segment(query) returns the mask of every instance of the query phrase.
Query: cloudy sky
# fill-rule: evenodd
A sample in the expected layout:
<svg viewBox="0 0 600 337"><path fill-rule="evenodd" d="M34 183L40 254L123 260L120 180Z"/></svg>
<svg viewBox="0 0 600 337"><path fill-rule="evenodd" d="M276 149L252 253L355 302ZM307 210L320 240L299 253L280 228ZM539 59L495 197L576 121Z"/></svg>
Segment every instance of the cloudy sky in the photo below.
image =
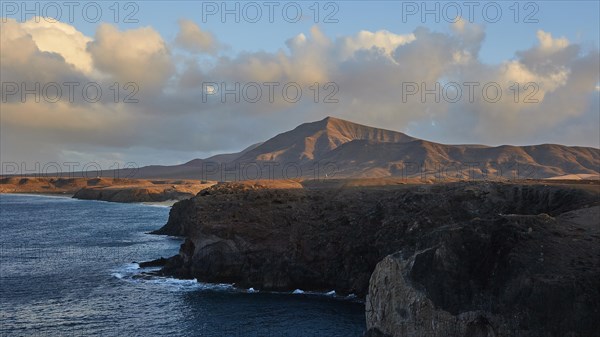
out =
<svg viewBox="0 0 600 337"><path fill-rule="evenodd" d="M3 2L0 35L2 98L0 116L0 151L2 163L24 163L31 169L37 163L98 162L103 169L115 168L113 163L174 164L223 152L233 152L306 122L333 116L365 124L406 132L412 136L443 143L524 144L553 143L600 147L600 74L598 2L589 1L498 2L469 2L428 2L424 9L420 2L366 1L318 2L238 2L120 2L117 9L112 2L78 3L71 8L63 3L28 2L24 9L20 2Z"/></svg>

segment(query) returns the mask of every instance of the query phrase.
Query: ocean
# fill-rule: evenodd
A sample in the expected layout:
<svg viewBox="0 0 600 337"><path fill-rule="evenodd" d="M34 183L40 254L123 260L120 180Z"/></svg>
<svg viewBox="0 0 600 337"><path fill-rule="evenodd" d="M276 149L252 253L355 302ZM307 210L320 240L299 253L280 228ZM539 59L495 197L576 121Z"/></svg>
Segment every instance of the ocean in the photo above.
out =
<svg viewBox="0 0 600 337"><path fill-rule="evenodd" d="M138 262L176 255L182 239L146 234L167 222L169 207L137 204L125 204L79 200L62 197L0 194L0 336L238 336L285 337L336 336L345 337L360 336L365 328L364 304L350 299L321 294L305 294L253 292L223 284L207 284L189 280L155 277L142 277Z"/></svg>

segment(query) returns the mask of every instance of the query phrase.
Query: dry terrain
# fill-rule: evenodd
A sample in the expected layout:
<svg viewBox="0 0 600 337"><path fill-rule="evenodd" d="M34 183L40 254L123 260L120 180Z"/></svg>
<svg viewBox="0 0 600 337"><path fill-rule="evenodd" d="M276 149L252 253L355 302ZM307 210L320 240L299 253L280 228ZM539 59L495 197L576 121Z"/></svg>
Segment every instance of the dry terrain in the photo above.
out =
<svg viewBox="0 0 600 337"><path fill-rule="evenodd" d="M98 200L120 202L158 202L170 200L180 200L192 197L203 189L212 186L215 182L204 182L189 180L159 179L150 180L140 179L108 178L64 178L42 177L5 177L0 179L0 193L62 194L71 195L80 199Z"/></svg>
<svg viewBox="0 0 600 337"><path fill-rule="evenodd" d="M149 179L160 178L230 181L261 179L282 179L373 178L391 177L398 178L415 178L434 181L465 180L524 179L542 179L563 176L567 179L597 179L600 172L600 149L596 148L547 144L520 146L507 145L495 146L472 144L448 145L415 138L400 132L371 127L332 117L319 121L302 124L292 130L281 133L261 143L255 144L238 153L222 154L203 159L195 159L181 165L163 166L155 165L115 172L119 176ZM114 172L103 172L98 175L114 176Z"/></svg>

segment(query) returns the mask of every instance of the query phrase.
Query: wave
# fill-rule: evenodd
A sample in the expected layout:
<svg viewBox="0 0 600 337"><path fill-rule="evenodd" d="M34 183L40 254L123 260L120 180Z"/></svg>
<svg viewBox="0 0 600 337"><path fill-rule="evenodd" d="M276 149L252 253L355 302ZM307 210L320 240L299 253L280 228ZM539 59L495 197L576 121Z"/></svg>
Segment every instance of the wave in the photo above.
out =
<svg viewBox="0 0 600 337"><path fill-rule="evenodd" d="M130 263L114 271L111 275L117 279L138 284L149 284L163 286L173 291L183 291L200 290L217 291L254 294L257 293L266 293L286 295L297 295L327 297L344 300L358 300L356 294L350 294L346 296L338 295L334 289L328 292L306 291L298 289L290 292L263 291L252 288L236 288L234 284L200 282L195 279L179 279L151 274L161 269L159 267L143 268L143 273L138 263Z"/></svg>
<svg viewBox="0 0 600 337"><path fill-rule="evenodd" d="M147 284L163 286L170 290L178 291L179 290L191 290L232 291L240 291L231 284L218 284L198 282L196 279L178 279L170 277L166 277L150 274L159 270L161 267L147 268L142 269L146 272L141 272L141 269L138 263L130 263L112 272L110 275L118 279L136 284Z"/></svg>
<svg viewBox="0 0 600 337"><path fill-rule="evenodd" d="M350 294L346 296L338 295L335 290L328 291L328 292L306 291L300 289L296 289L290 293L293 295L302 295L319 296L332 297L330 298L343 299L354 300L358 297L354 294Z"/></svg>

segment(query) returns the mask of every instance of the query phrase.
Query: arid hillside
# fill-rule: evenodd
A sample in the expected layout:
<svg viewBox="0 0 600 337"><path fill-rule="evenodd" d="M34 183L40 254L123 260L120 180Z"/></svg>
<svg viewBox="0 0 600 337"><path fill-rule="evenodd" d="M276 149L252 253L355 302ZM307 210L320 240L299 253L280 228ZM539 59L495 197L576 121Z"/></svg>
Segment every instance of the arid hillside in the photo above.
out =
<svg viewBox="0 0 600 337"><path fill-rule="evenodd" d="M207 182L203 183L199 181L166 179L158 180L99 178L63 178L41 177L6 177L0 179L0 193L19 193L60 194L71 195L79 199L98 200L118 202L158 202L170 200L180 200L192 197L203 189L212 186L215 182Z"/></svg>
<svg viewBox="0 0 600 337"><path fill-rule="evenodd" d="M125 177L151 179L158 178L233 181L263 179L286 179L361 178L399 177L444 181L455 179L488 180L542 179L568 175L598 177L600 170L600 148L574 147L552 144L521 146L506 145L493 147L482 145L446 145L415 138L399 132L371 127L332 117L328 117L322 120L303 124L290 131L279 134L261 143L255 144L238 153L217 155L204 159L195 159L181 165L167 166L149 166L117 172L118 176ZM87 172L94 175L114 176L115 172Z"/></svg>

